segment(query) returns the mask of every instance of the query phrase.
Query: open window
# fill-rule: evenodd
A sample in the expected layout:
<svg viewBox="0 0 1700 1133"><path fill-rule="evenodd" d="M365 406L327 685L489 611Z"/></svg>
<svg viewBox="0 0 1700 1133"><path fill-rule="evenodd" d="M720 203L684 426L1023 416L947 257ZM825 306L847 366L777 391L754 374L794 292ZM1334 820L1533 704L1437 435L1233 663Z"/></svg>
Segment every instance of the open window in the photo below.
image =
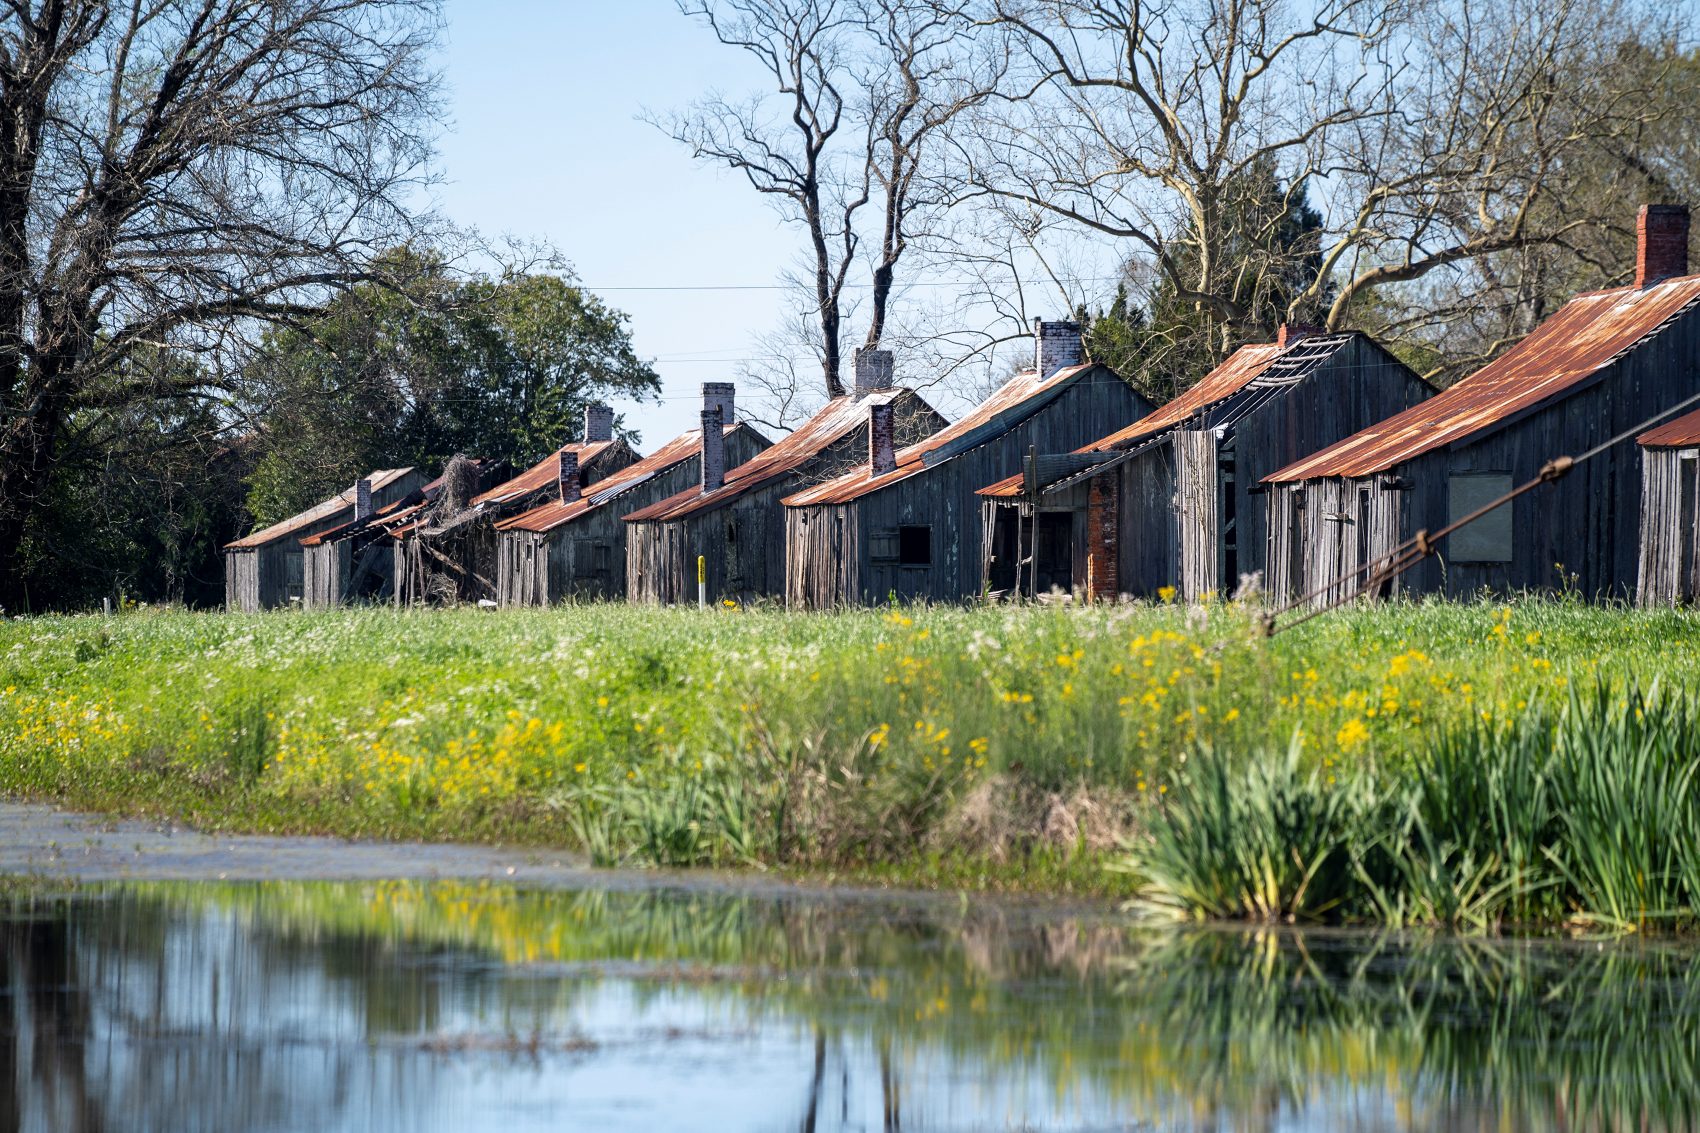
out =
<svg viewBox="0 0 1700 1133"><path fill-rule="evenodd" d="M900 566L931 566L932 560L931 525L905 525L898 528L898 557Z"/></svg>
<svg viewBox="0 0 1700 1133"><path fill-rule="evenodd" d="M1507 502L1452 533L1442 550L1448 560L1460 563L1507 563L1512 561L1514 502ZM1513 489L1510 473L1486 472L1452 473L1449 478L1449 522L1455 522L1502 497Z"/></svg>

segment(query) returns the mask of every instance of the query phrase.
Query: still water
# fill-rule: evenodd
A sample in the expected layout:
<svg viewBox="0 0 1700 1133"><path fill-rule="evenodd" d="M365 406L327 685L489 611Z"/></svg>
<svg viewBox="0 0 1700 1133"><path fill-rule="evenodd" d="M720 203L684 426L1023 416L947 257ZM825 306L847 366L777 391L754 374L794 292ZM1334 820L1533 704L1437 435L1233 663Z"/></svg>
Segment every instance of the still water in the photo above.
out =
<svg viewBox="0 0 1700 1133"><path fill-rule="evenodd" d="M1656 943L1491 943L1288 932L1135 929L1115 919L973 903L666 889L531 890L476 883L275 882L105 884L0 897L0 1131L487 1130L1360 1130L1689 1129L1700 1116L1700 953Z"/></svg>

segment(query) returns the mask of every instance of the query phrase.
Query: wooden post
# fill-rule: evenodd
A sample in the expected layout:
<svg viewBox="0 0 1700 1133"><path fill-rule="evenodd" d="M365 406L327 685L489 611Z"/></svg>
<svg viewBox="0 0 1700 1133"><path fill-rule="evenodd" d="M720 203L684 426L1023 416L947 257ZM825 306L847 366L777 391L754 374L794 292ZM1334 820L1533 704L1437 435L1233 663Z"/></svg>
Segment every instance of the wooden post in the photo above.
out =
<svg viewBox="0 0 1700 1133"><path fill-rule="evenodd" d="M1028 456L1028 481L1031 508L1028 575L1030 596L1036 600L1038 595L1037 570L1038 562L1038 534L1040 519L1040 490L1037 445L1030 445Z"/></svg>
<svg viewBox="0 0 1700 1133"><path fill-rule="evenodd" d="M1091 604L1095 602L1095 591L1094 558L1093 553L1089 551L1087 555L1086 572L1086 604Z"/></svg>

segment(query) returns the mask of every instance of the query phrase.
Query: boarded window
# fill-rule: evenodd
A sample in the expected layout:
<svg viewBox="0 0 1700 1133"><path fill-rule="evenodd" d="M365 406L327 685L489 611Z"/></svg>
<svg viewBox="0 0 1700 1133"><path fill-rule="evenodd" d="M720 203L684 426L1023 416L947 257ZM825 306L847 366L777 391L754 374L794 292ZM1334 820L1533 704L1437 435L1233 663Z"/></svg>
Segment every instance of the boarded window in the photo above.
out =
<svg viewBox="0 0 1700 1133"><path fill-rule="evenodd" d="M931 548L931 527L923 525L907 525L899 528L899 560L901 566L930 566L932 561Z"/></svg>
<svg viewBox="0 0 1700 1133"><path fill-rule="evenodd" d="M869 546L870 557L874 560L882 560L886 561L899 559L900 538L898 529L886 529L873 532L870 537Z"/></svg>
<svg viewBox="0 0 1700 1133"><path fill-rule="evenodd" d="M1504 563L1512 560L1514 503L1506 503L1451 534L1443 551L1447 558L1456 562ZM1508 493L1513 486L1511 475L1504 473L1455 473L1449 477L1449 520L1454 522Z"/></svg>

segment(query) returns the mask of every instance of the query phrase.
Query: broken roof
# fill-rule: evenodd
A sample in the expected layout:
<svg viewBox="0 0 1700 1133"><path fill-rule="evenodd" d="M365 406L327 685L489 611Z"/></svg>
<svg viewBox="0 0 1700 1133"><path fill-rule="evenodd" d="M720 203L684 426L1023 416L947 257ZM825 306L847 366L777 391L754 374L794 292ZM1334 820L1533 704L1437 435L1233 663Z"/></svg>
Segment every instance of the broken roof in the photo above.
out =
<svg viewBox="0 0 1700 1133"><path fill-rule="evenodd" d="M344 510L352 509L355 498L355 485L342 492L302 512L226 544L224 549L237 550L255 549L336 517ZM374 470L362 478L369 480L372 491L376 492L414 471L410 466L396 469Z"/></svg>
<svg viewBox="0 0 1700 1133"><path fill-rule="evenodd" d="M1167 432L1204 418L1207 424L1228 424L1227 417L1236 420L1286 386L1305 376L1353 338L1353 333L1306 336L1292 340L1285 348L1276 343L1243 345L1197 383L1152 413L1128 426L1073 451L1077 454L1132 455ZM978 490L978 495L1010 498L1023 494L1024 473L1017 473ZM1078 460L1069 466L1069 476L1083 473Z"/></svg>
<svg viewBox="0 0 1700 1133"><path fill-rule="evenodd" d="M386 530L404 517L418 511L427 503L435 499L446 479L446 472L418 488L379 508L362 520L354 520L300 539L302 546L314 546L333 541L374 527ZM468 458L470 464L476 469L483 469L485 462L477 458Z"/></svg>
<svg viewBox="0 0 1700 1133"><path fill-rule="evenodd" d="M784 498L785 506L800 506L847 503L902 481L1002 435L1034 415L1090 371L1103 367L1089 364L1060 369L1046 379L1031 370L1016 375L961 420L896 453L896 469L879 476L871 475L871 465L865 462L850 472Z"/></svg>
<svg viewBox="0 0 1700 1133"><path fill-rule="evenodd" d="M1268 482L1288 482L1320 477L1364 477L1434 450L1473 439L1590 386L1610 365L1700 303L1700 276L1687 276L1640 289L1628 287L1583 294L1572 299L1505 354L1443 392L1265 477Z"/></svg>
<svg viewBox="0 0 1700 1133"><path fill-rule="evenodd" d="M1700 445L1700 410L1695 410L1640 434L1636 439L1641 446L1652 448L1682 448Z"/></svg>
<svg viewBox="0 0 1700 1133"><path fill-rule="evenodd" d="M548 532L609 503L676 465L701 454L701 432L700 428L686 431L649 456L610 475L583 492L579 499L569 503L553 500L496 524L498 529ZM746 423L736 421L724 427L724 435L729 436L738 429L751 429Z"/></svg>
<svg viewBox="0 0 1700 1133"><path fill-rule="evenodd" d="M581 473L602 455L623 442L613 440L585 443L575 443L564 445L515 477L474 497L471 503L473 507L497 506L519 500L532 493L553 486L558 480L559 458L562 453L576 453Z"/></svg>
<svg viewBox="0 0 1700 1133"><path fill-rule="evenodd" d="M803 467L807 462L866 423L869 407L911 400L931 413L931 407L910 389L890 388L859 395L847 395L832 399L792 433L742 465L727 471L723 486L710 494L692 487L624 517L629 522L675 520L723 506L747 493L784 477Z"/></svg>

